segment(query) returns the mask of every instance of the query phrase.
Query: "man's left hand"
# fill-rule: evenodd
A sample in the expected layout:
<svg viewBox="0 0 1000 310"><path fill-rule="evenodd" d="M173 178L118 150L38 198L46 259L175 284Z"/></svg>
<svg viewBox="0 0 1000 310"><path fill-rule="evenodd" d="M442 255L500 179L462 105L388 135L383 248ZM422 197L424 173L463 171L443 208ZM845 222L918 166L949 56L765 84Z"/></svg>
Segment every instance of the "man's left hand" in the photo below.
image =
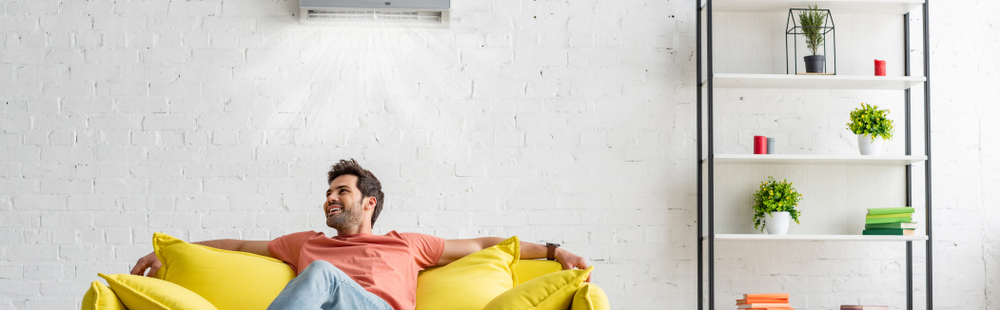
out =
<svg viewBox="0 0 1000 310"><path fill-rule="evenodd" d="M560 262L564 270L570 270L576 268L581 269L585 269L589 267L585 259L568 251L561 249L556 249L555 255L555 259ZM590 282L592 277L591 273L586 281L586 282Z"/></svg>

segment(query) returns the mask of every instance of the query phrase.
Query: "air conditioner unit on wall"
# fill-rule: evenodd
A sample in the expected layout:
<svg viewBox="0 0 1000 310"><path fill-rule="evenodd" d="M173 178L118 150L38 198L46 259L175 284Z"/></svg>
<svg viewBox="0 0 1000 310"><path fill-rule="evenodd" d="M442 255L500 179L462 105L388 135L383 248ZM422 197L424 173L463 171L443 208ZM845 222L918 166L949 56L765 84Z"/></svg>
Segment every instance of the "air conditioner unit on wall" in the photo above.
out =
<svg viewBox="0 0 1000 310"><path fill-rule="evenodd" d="M376 1L368 0L300 0L300 21L304 23L361 24L382 24L433 27L447 27L450 19L450 0L380 0Z"/></svg>

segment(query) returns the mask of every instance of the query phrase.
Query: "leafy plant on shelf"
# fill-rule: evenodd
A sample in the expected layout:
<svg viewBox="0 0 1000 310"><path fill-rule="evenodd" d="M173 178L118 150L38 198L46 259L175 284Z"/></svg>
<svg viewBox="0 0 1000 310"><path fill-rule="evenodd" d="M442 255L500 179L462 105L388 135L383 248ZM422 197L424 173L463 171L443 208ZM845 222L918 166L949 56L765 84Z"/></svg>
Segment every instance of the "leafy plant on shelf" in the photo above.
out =
<svg viewBox="0 0 1000 310"><path fill-rule="evenodd" d="M779 182L769 175L768 181L762 182L759 189L754 195L754 228L762 231L764 227L763 222L764 215L771 215L772 212L789 212L792 219L799 225L799 211L795 209L802 197L792 186L792 183L785 180Z"/></svg>
<svg viewBox="0 0 1000 310"><path fill-rule="evenodd" d="M850 114L850 121L846 126L855 134L870 136L873 142L876 137L881 137L885 140L891 139L894 127L892 120L888 119L889 109L882 110L878 109L878 106L862 103L862 107L854 109Z"/></svg>
<svg viewBox="0 0 1000 310"><path fill-rule="evenodd" d="M798 17L802 28L803 33L806 38L806 43L807 47L812 53L812 55L818 55L818 49L824 42L823 32L827 12L818 10L818 6L810 6L809 9L801 12Z"/></svg>

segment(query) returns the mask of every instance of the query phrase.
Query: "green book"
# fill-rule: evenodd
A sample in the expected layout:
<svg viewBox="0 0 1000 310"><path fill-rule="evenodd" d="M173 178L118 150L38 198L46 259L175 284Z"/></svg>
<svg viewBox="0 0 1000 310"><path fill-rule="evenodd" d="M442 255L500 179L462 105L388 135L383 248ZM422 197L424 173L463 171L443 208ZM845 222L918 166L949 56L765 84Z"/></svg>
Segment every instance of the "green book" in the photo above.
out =
<svg viewBox="0 0 1000 310"><path fill-rule="evenodd" d="M873 219L886 218L907 217L912 217L912 213L898 213L894 214L890 214L872 215L866 215L866 219Z"/></svg>
<svg viewBox="0 0 1000 310"><path fill-rule="evenodd" d="M910 207L897 207L893 208L868 208L868 215L894 214L901 213L914 213L914 208Z"/></svg>
<svg viewBox="0 0 1000 310"><path fill-rule="evenodd" d="M866 224L864 229L916 229L918 223L914 222L899 222L895 223L871 224Z"/></svg>
<svg viewBox="0 0 1000 310"><path fill-rule="evenodd" d="M910 217L897 217L895 218L886 218L870 219L866 219L866 224L873 224L894 223L905 223L912 222L912 218Z"/></svg>
<svg viewBox="0 0 1000 310"><path fill-rule="evenodd" d="M915 230L908 229L867 229L863 231L863 235L913 235Z"/></svg>

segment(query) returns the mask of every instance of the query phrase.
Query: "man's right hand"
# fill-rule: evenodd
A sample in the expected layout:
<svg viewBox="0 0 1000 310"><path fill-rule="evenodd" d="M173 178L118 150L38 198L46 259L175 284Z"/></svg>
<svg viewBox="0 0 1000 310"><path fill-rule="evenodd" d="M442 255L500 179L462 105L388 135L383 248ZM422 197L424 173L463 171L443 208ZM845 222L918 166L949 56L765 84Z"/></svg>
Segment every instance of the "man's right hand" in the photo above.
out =
<svg viewBox="0 0 1000 310"><path fill-rule="evenodd" d="M268 257L272 257L268 249L268 245L269 241L251 241L228 239L221 239L217 240L210 240L192 243L224 250L245 252ZM129 274L144 276L153 277L162 266L155 253L151 253L139 259Z"/></svg>
<svg viewBox="0 0 1000 310"><path fill-rule="evenodd" d="M142 276L145 273L145 276L149 277L153 277L156 273L162 266L162 263L158 259L155 253L151 253L139 259L136 264L131 270L130 274ZM146 273L146 269L149 269L148 273Z"/></svg>

